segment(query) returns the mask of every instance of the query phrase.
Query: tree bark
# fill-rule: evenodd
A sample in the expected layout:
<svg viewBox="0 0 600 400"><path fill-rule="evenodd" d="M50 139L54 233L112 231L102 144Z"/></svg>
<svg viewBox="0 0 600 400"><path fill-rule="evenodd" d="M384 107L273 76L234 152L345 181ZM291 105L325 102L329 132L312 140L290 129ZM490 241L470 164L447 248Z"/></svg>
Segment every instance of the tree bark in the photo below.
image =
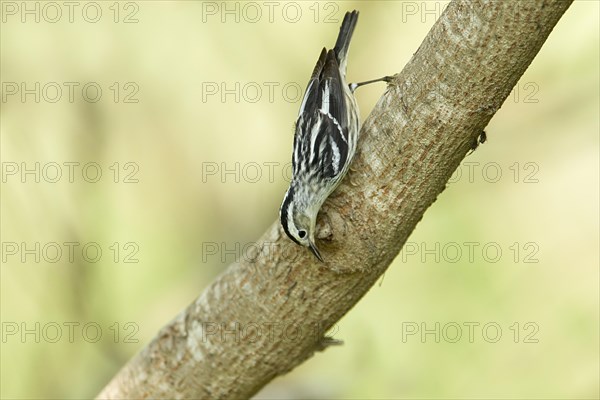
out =
<svg viewBox="0 0 600 400"><path fill-rule="evenodd" d="M290 242L276 221L245 257L230 266L189 306L159 332L152 342L124 366L97 398L248 398L275 377L286 373L335 341L324 336L325 332L357 303L394 259L425 211L436 199L459 164L533 59L571 1L545 0L508 2L482 1L452 1L442 14L410 61L390 85L362 127L359 145L350 173L321 210L318 226L318 245L326 262L320 263L307 249ZM388 48L393 51L393 40Z"/></svg>

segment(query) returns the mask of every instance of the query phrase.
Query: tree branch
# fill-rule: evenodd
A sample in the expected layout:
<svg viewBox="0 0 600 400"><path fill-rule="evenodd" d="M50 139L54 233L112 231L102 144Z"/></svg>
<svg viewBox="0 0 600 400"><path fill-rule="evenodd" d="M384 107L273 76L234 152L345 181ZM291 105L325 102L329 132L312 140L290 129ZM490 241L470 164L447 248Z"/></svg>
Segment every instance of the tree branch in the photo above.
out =
<svg viewBox="0 0 600 400"><path fill-rule="evenodd" d="M324 204L319 219L319 246L326 262L320 264L308 250L290 242L276 221L255 246L253 254L233 264L204 291L202 295L159 332L153 341L130 361L103 390L98 398L237 398L250 397L276 376L284 374L332 343L323 334L357 303L394 259L425 211L444 189L447 181L524 72L571 1L538 0L534 1L453 1L433 27L411 60L388 88L363 126L359 146L351 171L334 195Z"/></svg>

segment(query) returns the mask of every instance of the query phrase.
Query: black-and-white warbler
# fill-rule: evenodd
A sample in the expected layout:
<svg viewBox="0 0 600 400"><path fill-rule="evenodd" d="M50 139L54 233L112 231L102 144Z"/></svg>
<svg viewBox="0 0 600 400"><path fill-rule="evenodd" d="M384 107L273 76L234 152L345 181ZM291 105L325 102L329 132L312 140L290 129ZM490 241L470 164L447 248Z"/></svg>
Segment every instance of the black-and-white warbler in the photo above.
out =
<svg viewBox="0 0 600 400"><path fill-rule="evenodd" d="M390 81L389 77L361 83L348 85L345 78L349 44L358 18L358 11L346 12L334 49L323 48L312 74L303 99L296 122L292 162L293 166L293 177L280 209L280 218L282 226L287 235L296 243L310 248L319 261L323 259L315 243L315 230L317 214L325 200L336 188L347 172L355 152L360 126L358 107L353 93L356 88L364 84L380 81Z"/></svg>

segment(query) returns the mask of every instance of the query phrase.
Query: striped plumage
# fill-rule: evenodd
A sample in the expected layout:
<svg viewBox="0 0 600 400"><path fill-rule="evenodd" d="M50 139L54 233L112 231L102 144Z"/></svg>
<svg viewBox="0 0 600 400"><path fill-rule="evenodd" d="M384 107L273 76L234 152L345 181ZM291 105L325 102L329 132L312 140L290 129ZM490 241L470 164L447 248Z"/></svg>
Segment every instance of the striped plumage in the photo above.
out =
<svg viewBox="0 0 600 400"><path fill-rule="evenodd" d="M334 48L330 50L322 50L307 87L300 109L295 128L293 159L293 178L282 204L280 211L281 224L287 235L298 244L309 247L318 259L323 260L316 246L314 237L317 214L323 203L335 189L347 172L355 152L359 129L358 107L351 88L347 83L345 78L348 49L358 16L358 10L346 13Z"/></svg>

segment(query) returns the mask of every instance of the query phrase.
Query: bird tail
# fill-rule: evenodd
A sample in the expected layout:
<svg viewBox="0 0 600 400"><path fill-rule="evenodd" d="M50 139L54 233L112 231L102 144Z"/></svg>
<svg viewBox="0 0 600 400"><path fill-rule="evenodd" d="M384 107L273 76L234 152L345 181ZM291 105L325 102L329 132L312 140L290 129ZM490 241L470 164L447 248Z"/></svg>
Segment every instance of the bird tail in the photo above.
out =
<svg viewBox="0 0 600 400"><path fill-rule="evenodd" d="M359 12L355 10L345 14L334 49L337 61L342 72L345 73L346 69L347 57L349 46L355 26L356 26Z"/></svg>

